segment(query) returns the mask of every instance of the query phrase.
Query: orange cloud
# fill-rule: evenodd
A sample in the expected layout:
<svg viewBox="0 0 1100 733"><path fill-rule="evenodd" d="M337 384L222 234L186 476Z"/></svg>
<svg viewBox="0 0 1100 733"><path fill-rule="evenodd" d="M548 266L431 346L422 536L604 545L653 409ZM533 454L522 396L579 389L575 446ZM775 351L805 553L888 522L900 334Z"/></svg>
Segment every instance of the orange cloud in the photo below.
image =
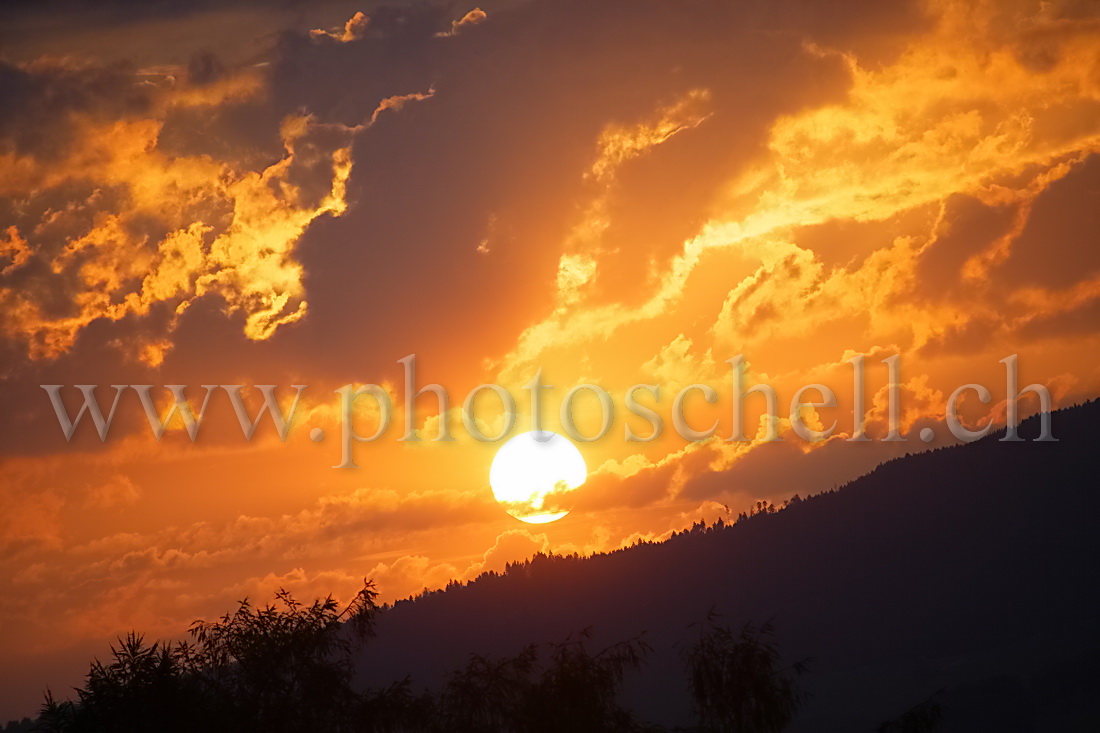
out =
<svg viewBox="0 0 1100 733"><path fill-rule="evenodd" d="M484 22L488 17L486 12L479 8L474 8L459 19L452 21L451 27L450 31L440 32L435 35L438 37L449 37L454 36L466 29L473 26Z"/></svg>
<svg viewBox="0 0 1100 733"><path fill-rule="evenodd" d="M357 11L345 24L342 31L329 31L321 29L314 29L309 32L313 39L332 39L342 43L361 40L365 35L371 19L361 11Z"/></svg>
<svg viewBox="0 0 1100 733"><path fill-rule="evenodd" d="M485 572L503 572L508 563L528 559L536 553L545 552L548 548L548 539L545 533L533 534L525 529L512 529L504 532L499 535L491 548L486 551L480 560L470 565L459 578L463 580L470 580Z"/></svg>
<svg viewBox="0 0 1100 733"><path fill-rule="evenodd" d="M74 188L91 191L84 199L71 200L60 210L48 207L21 227L10 226L0 246L8 260L4 274L24 266L30 259L45 259L53 276L33 287L0 287L0 300L7 314L0 332L23 343L31 359L54 358L70 349L79 332L94 320L147 316L155 306L170 307L169 333L178 318L195 300L213 292L224 299L227 311L244 313L244 335L253 340L267 339L280 327L300 320L309 309L293 248L305 229L320 216L340 216L346 209L346 184L352 168L350 141L382 113L431 96L431 92L386 98L364 125L350 126L321 123L308 114L287 116L281 123L282 158L255 171L205 155L180 155L163 150L160 140L165 118L140 116L104 121L73 115L73 139L60 159L41 154L0 153L4 193L29 195L32 206ZM157 108L164 114L181 107L228 105L261 93L255 74L248 72L203 85L159 92ZM162 337L131 346L131 354L156 367L171 344ZM65 308L44 306L64 297Z"/></svg>

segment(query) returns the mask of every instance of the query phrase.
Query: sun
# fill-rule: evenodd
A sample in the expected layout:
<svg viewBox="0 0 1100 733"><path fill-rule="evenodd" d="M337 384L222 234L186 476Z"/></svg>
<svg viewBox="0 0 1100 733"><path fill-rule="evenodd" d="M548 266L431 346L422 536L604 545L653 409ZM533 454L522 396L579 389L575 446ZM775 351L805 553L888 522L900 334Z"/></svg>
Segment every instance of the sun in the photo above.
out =
<svg viewBox="0 0 1100 733"><path fill-rule="evenodd" d="M563 436L547 431L532 431L515 436L502 446L492 462L489 479L494 496L511 515L527 523L539 524L552 522L566 516L571 508L566 504L569 492L586 482L587 467L578 449Z"/></svg>

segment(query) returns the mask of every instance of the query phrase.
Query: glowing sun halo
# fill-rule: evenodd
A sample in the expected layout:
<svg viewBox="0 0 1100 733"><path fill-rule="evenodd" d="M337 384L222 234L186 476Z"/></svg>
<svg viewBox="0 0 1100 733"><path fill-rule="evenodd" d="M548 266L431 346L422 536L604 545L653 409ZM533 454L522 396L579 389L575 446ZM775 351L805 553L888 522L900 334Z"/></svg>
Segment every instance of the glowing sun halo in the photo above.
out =
<svg viewBox="0 0 1100 733"><path fill-rule="evenodd" d="M570 441L558 434L546 431L532 431L515 436L502 446L493 460L490 471L490 483L495 497L511 515L525 522L537 524L552 522L565 516L570 510L565 504L567 494L584 483L587 473L586 465L579 451Z"/></svg>

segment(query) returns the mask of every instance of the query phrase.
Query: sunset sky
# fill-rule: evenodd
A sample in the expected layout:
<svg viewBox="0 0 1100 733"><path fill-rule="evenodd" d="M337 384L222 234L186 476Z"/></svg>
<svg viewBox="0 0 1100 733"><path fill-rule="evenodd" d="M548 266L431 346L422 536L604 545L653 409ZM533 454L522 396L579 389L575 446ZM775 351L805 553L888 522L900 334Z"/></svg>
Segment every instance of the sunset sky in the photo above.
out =
<svg viewBox="0 0 1100 733"><path fill-rule="evenodd" d="M1100 10L1089 0L767 1L486 0L437 6L362 2L112 3L8 3L0 11L0 596L0 721L34 712L47 682L64 692L115 636L134 628L166 639L248 597L264 600L281 586L301 597L352 595L369 576L388 602L545 551L591 553L664 537L701 519L731 518L755 503L828 490L893 457L950 443L944 407L956 387L979 382L993 395L985 405L969 390L959 407L967 425L1005 422L1005 356L1019 355L1020 385L1045 384L1056 408L1100 395ZM516 434L530 427L528 383L542 370L545 428L558 431L558 407L569 388L586 383L604 387L616 404L608 436L578 446L589 471L567 517L544 525L520 522L493 499L488 470L500 443L473 440L458 411L470 389L489 382L507 388L519 406ZM242 384L252 414L261 404L251 385L270 384L288 408L296 385L307 385L285 443L266 416L250 442L243 437L225 391L215 391L195 442L177 420L157 442L135 391L124 391L105 442L86 418L67 442L43 385L60 384L71 416L81 404L75 385L92 383L108 408L116 385L148 385L164 411L168 384L184 384L196 412L207 384ZM374 383L391 391L394 420L382 438L353 446L359 469L340 469L339 387ZM747 387L765 381L779 394L781 441L765 443L759 395L745 403L750 442L731 442L731 357L745 355ZM421 441L404 441L403 357L416 354L417 387L437 382L451 393L450 441L440 443L434 396L415 402ZM832 438L810 444L791 434L788 403L799 387L818 382L836 391L837 407L802 410L809 426L838 425ZM688 423L700 430L719 420L715 439L690 443L670 427L672 397L691 383L715 388L714 405L696 391L686 400ZM659 385L659 399L634 393L665 419L665 433L649 443L626 441L624 427L646 436L650 425L624 407L633 384ZM853 441L852 357L865 354L867 442ZM887 357L899 355L902 442L887 442ZM600 429L599 402L587 391L574 404L581 433ZM486 391L476 402L485 434L501 428L500 402ZM367 435L377 417L368 397L357 404L356 430Z"/></svg>

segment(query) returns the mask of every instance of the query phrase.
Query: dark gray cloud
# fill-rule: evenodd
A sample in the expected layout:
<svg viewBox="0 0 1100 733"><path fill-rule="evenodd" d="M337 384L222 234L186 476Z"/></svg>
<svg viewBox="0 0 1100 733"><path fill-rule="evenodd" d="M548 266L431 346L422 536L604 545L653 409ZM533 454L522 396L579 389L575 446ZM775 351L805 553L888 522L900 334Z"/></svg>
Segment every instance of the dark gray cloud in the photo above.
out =
<svg viewBox="0 0 1100 733"><path fill-rule="evenodd" d="M150 105L150 94L135 82L132 68L123 64L104 66L45 61L21 67L0 60L0 99L4 100L0 108L0 152L56 158L74 141L72 123L75 114L103 120L127 117L147 111Z"/></svg>
<svg viewBox="0 0 1100 733"><path fill-rule="evenodd" d="M1075 166L1061 179L1054 182L1036 198L1024 229L1012 243L1010 256L996 271L995 276L1006 284L1039 286L1054 289L1061 289L1100 275L1100 249L1097 245L1097 233L1100 227L1100 156L1090 155L1081 163Z"/></svg>

